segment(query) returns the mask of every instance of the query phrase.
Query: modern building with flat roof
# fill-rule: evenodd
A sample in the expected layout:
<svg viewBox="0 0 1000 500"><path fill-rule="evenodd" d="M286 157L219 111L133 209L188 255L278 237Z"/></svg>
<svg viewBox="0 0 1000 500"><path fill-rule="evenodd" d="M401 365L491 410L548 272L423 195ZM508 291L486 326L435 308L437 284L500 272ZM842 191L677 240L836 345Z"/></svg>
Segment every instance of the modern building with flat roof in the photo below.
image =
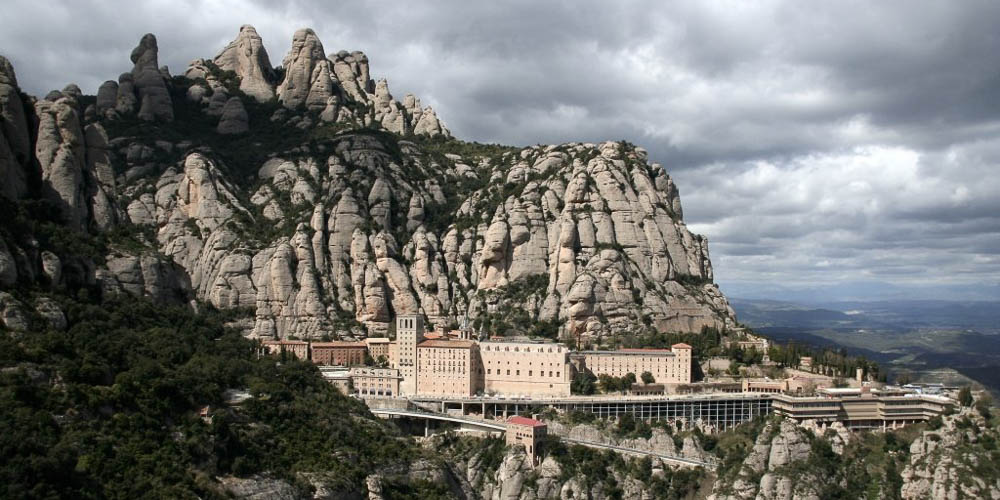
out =
<svg viewBox="0 0 1000 500"><path fill-rule="evenodd" d="M773 412L792 419L799 423L810 421L821 425L839 421L851 429L894 429L909 424L925 421L945 412L947 408L954 405L954 401L942 396L918 394L901 391L871 389L868 385L861 388L831 389L820 389L817 396L809 397L801 397L783 394L771 394Z"/></svg>

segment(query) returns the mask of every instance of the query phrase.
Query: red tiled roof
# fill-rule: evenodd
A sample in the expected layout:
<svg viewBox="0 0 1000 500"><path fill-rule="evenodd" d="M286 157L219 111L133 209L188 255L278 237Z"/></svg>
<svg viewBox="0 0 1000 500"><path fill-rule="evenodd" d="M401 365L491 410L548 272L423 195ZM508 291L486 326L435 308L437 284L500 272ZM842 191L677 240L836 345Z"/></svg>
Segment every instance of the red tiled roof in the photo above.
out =
<svg viewBox="0 0 1000 500"><path fill-rule="evenodd" d="M692 346L689 345L685 343L680 343L676 344L673 344L672 347L674 349L692 349Z"/></svg>
<svg viewBox="0 0 1000 500"><path fill-rule="evenodd" d="M307 345L308 343L304 341L290 340L266 340L262 342L265 345Z"/></svg>
<svg viewBox="0 0 1000 500"><path fill-rule="evenodd" d="M417 345L417 347L427 347L450 348L462 348L466 349L471 348L474 344L474 342L467 340L426 340Z"/></svg>
<svg viewBox="0 0 1000 500"><path fill-rule="evenodd" d="M530 418L518 416L513 416L508 419L507 423L510 424L521 425L533 427L541 426L545 426L546 424L540 421Z"/></svg>
<svg viewBox="0 0 1000 500"><path fill-rule="evenodd" d="M669 353L672 351L669 349L645 348L625 348L623 349L619 349L620 352L635 352L664 353Z"/></svg>
<svg viewBox="0 0 1000 500"><path fill-rule="evenodd" d="M442 338L442 334L434 332L427 332L424 334L424 338L429 340L440 339Z"/></svg>

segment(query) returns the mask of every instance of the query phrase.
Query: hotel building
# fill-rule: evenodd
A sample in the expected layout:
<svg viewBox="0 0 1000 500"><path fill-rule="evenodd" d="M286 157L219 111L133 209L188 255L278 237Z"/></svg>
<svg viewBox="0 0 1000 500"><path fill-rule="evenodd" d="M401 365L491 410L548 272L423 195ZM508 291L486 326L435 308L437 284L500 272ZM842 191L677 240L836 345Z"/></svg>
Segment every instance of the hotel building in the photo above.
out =
<svg viewBox="0 0 1000 500"><path fill-rule="evenodd" d="M483 370L478 343L468 340L425 340L417 345L416 380L416 394L427 395L441 395L471 397L482 391Z"/></svg>
<svg viewBox="0 0 1000 500"><path fill-rule="evenodd" d="M353 366L364 364L367 351L367 345L363 342L357 342L335 341L333 342L315 342L311 344L312 353L311 358L314 363L322 365Z"/></svg>
<svg viewBox="0 0 1000 500"><path fill-rule="evenodd" d="M569 350L564 346L555 343L526 341L487 341L480 343L480 351L484 372L484 392L488 394L546 396L569 396L571 379L569 359Z"/></svg>
<svg viewBox="0 0 1000 500"><path fill-rule="evenodd" d="M283 351L293 355L300 359L309 360L309 343L304 341L290 340L265 340L261 344L268 354L279 354Z"/></svg>
<svg viewBox="0 0 1000 500"><path fill-rule="evenodd" d="M675 344L669 349L624 349L612 351L585 351L581 352L586 368L596 376L605 374L615 377L622 377L629 373L633 373L638 378L645 372L652 373L656 383L673 384L692 382L692 347L686 344Z"/></svg>
<svg viewBox="0 0 1000 500"><path fill-rule="evenodd" d="M364 339L364 343L366 344L369 354L373 360L378 360L380 356L384 356L388 361L389 353L390 339L383 337L373 337Z"/></svg>

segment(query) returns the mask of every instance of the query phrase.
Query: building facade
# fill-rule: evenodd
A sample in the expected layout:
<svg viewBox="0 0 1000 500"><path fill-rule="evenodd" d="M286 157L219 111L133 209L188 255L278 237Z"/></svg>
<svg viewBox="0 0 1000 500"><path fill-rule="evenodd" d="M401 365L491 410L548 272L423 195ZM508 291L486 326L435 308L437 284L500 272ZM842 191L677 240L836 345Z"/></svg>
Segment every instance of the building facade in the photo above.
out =
<svg viewBox="0 0 1000 500"><path fill-rule="evenodd" d="M363 365L365 361L365 356L367 352L367 345L363 342L355 342L336 341L332 342L315 342L311 344L311 348L312 354L311 358L314 363L322 365L351 366Z"/></svg>
<svg viewBox="0 0 1000 500"><path fill-rule="evenodd" d="M272 355L279 354L284 351L300 359L309 360L309 342L293 340L266 340L261 343L267 353Z"/></svg>
<svg viewBox="0 0 1000 500"><path fill-rule="evenodd" d="M482 376L483 372L478 343L467 340L426 340L417 345L416 380L415 394L426 395L473 396L482 391Z"/></svg>
<svg viewBox="0 0 1000 500"><path fill-rule="evenodd" d="M396 347L397 367L402 377L400 393L404 395L411 395L417 393L417 347L424 339L424 330L423 317L419 315L397 316L396 325Z"/></svg>
<svg viewBox="0 0 1000 500"><path fill-rule="evenodd" d="M821 389L816 397L801 397L783 394L774 394L772 406L774 413L793 419L798 423L812 421L820 425L839 422L852 429L893 429L909 424L925 421L935 416L943 414L948 407L954 406L954 401L942 396L906 393L902 391L873 390L866 386L859 389Z"/></svg>
<svg viewBox="0 0 1000 500"><path fill-rule="evenodd" d="M547 433L547 426L543 422L533 419L519 416L515 416L508 419L506 425L506 442L507 446L520 445L524 446L526 453L531 458L532 468L539 463L540 452L539 446Z"/></svg>
<svg viewBox="0 0 1000 500"><path fill-rule="evenodd" d="M399 395L400 379L399 371L395 369L385 368L356 367L350 369L349 374L354 392L363 397L370 396L383 397L394 397Z"/></svg>
<svg viewBox="0 0 1000 500"><path fill-rule="evenodd" d="M652 373L656 383L667 384L692 383L692 347L686 344L675 344L669 349L622 349L614 351L581 351L586 368L592 372L595 376L608 375L615 377L622 377L629 373L633 374L638 378L645 372Z"/></svg>
<svg viewBox="0 0 1000 500"><path fill-rule="evenodd" d="M484 373L484 393L489 394L543 396L569 396L571 379L569 356L569 350L564 346L552 343L525 341L486 341L480 343L480 351Z"/></svg>
<svg viewBox="0 0 1000 500"><path fill-rule="evenodd" d="M389 353L390 339L383 337L373 337L364 339L364 342L368 348L368 352L372 359L378 360L380 356L384 356L388 361Z"/></svg>

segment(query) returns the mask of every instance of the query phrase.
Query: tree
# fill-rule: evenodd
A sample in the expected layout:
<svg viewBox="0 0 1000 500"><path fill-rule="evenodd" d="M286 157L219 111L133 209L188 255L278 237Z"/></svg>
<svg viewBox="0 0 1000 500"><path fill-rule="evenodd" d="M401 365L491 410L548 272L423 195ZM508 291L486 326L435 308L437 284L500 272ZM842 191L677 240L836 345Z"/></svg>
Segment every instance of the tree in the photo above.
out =
<svg viewBox="0 0 1000 500"><path fill-rule="evenodd" d="M975 407L982 417L988 421L991 417L991 413L990 408L993 403L992 397L987 394L985 394L975 403Z"/></svg>
<svg viewBox="0 0 1000 500"><path fill-rule="evenodd" d="M637 383L637 378L634 373L628 372L622 379L622 390L627 390L631 388L633 384Z"/></svg>
<svg viewBox="0 0 1000 500"><path fill-rule="evenodd" d="M648 371L646 371L641 374L641 379L644 384L650 384L655 383L655 379L653 375Z"/></svg>
<svg viewBox="0 0 1000 500"><path fill-rule="evenodd" d="M598 382L602 391L608 393L614 391L618 389L618 379L609 375L605 374L601 374L598 378Z"/></svg>
<svg viewBox="0 0 1000 500"><path fill-rule="evenodd" d="M973 398L970 387L966 386L959 391L958 396L958 400L960 404L964 407L970 407L973 403Z"/></svg>
<svg viewBox="0 0 1000 500"><path fill-rule="evenodd" d="M592 395L596 390L595 382L598 380L592 373L584 371L586 372L579 373L574 377L571 383L571 394Z"/></svg>

